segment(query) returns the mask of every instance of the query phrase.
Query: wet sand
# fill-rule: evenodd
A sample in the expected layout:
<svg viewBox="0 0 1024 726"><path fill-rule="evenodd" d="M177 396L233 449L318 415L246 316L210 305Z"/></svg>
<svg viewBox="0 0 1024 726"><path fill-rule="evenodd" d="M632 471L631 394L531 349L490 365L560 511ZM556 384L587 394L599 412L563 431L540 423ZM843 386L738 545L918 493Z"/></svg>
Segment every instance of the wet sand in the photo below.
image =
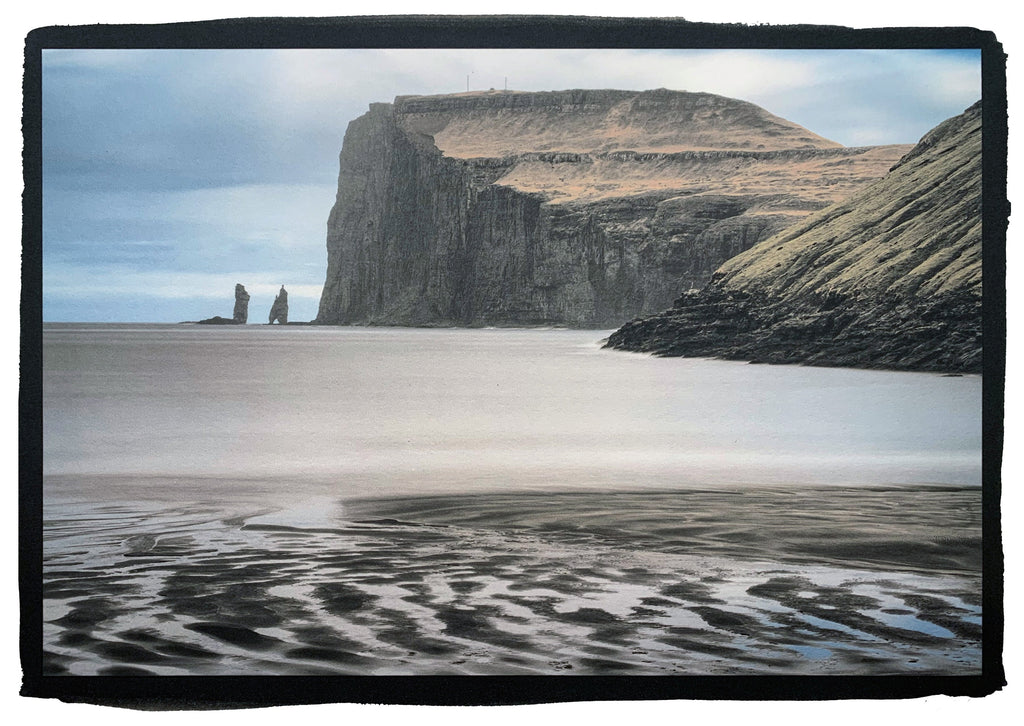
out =
<svg viewBox="0 0 1024 726"><path fill-rule="evenodd" d="M902 486L862 488L820 487L626 492L531 492L345 500L337 496L297 497L294 505L234 499L183 501L48 497L44 514L44 644L46 673L87 675L324 674L663 674L980 674L981 606L980 488Z"/></svg>

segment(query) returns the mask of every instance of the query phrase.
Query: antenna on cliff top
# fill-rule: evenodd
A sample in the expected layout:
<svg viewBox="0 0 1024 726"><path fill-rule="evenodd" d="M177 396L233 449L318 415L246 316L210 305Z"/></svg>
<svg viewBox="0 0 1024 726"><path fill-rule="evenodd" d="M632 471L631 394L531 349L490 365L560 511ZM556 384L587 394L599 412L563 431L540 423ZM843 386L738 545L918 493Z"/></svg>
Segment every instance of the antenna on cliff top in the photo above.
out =
<svg viewBox="0 0 1024 726"><path fill-rule="evenodd" d="M507 76L505 76L504 81L504 89L507 93Z"/></svg>

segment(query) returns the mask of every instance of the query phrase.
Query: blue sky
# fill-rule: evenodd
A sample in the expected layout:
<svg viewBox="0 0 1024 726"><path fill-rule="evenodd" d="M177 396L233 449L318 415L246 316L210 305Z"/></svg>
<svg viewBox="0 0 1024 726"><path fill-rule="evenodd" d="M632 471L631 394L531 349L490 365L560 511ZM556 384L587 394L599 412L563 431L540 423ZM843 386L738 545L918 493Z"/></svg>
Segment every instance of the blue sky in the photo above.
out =
<svg viewBox="0 0 1024 726"><path fill-rule="evenodd" d="M263 322L280 284L287 286L293 321L314 318L326 268L326 221L335 196L338 154L347 124L375 101L390 101L396 95L458 92L492 87L534 91L573 88L670 89L711 92L750 101L832 140L851 146L915 142L932 127L980 99L980 55L975 51L345 50L56 50L43 53L44 319L50 321L173 322L232 313L234 283L242 282L250 292L250 322Z"/></svg>

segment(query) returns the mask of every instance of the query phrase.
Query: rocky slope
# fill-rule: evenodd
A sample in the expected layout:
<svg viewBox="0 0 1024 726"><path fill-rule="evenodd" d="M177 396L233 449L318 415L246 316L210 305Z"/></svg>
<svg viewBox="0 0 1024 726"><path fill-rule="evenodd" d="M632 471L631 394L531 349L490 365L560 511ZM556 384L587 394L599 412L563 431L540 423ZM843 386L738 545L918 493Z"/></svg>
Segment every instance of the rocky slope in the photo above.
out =
<svg viewBox="0 0 1024 726"><path fill-rule="evenodd" d="M626 324L608 340L611 347L667 355L712 356L770 362L964 372L982 371L981 159L981 102L934 128L883 179L861 190L848 200L825 209L723 264L703 291L683 294L668 311Z"/></svg>
<svg viewBox="0 0 1024 726"><path fill-rule="evenodd" d="M657 91L492 92L397 98L393 104L372 104L368 113L350 123L341 152L338 195L328 223L328 269L316 322L324 324L615 326L636 315L665 309L681 290L703 286L722 262L881 177L910 146L845 148L748 103L711 94Z"/></svg>

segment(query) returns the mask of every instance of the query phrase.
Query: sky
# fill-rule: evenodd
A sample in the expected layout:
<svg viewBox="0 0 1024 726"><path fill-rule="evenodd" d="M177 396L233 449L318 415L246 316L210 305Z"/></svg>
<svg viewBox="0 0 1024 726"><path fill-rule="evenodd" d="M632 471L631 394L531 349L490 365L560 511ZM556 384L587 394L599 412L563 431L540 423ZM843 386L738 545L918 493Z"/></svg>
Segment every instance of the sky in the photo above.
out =
<svg viewBox="0 0 1024 726"><path fill-rule="evenodd" d="M573 88L668 89L716 93L749 101L825 137L849 146L914 142L942 120L957 114L980 98L980 55L977 51L783 50L363 50L46 50L43 54L43 315L45 321L173 322L232 314L234 283L243 283L250 294L249 322L264 322L279 286L289 289L290 320L314 319L326 270L326 223L336 192L339 153L347 124L375 102L392 100L396 95L450 93L496 87L536 91Z"/></svg>

